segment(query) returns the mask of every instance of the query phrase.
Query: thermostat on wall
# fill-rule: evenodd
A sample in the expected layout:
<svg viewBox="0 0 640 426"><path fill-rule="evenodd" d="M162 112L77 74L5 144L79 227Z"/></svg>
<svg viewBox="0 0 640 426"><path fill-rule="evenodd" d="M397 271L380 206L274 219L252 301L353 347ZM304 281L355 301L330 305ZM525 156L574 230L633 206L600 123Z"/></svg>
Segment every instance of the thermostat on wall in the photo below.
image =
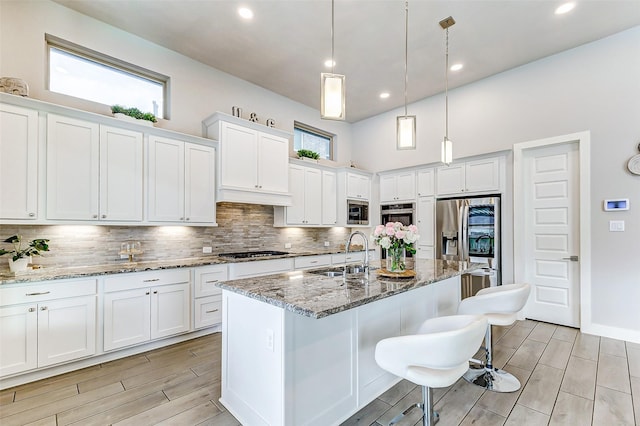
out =
<svg viewBox="0 0 640 426"><path fill-rule="evenodd" d="M617 199L613 200L604 200L604 211L608 211L629 210L629 199Z"/></svg>

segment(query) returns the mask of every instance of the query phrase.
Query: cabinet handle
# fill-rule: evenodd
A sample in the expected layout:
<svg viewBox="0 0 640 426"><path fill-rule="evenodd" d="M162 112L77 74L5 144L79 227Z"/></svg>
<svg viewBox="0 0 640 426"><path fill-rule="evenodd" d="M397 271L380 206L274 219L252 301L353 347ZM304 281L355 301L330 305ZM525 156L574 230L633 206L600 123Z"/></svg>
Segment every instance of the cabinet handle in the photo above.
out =
<svg viewBox="0 0 640 426"><path fill-rule="evenodd" d="M260 190L262 187L262 185L259 185Z"/></svg>
<svg viewBox="0 0 640 426"><path fill-rule="evenodd" d="M191 219L188 217L187 216L186 221L189 221Z"/></svg>
<svg viewBox="0 0 640 426"><path fill-rule="evenodd" d="M96 218L98 218L98 216L99 215L95 214L91 217L95 219Z"/></svg>
<svg viewBox="0 0 640 426"><path fill-rule="evenodd" d="M42 311L43 311L47 310L47 306L43 306L39 309Z"/></svg>
<svg viewBox="0 0 640 426"><path fill-rule="evenodd" d="M150 292L147 292L144 294L149 295L150 295Z"/></svg>
<svg viewBox="0 0 640 426"><path fill-rule="evenodd" d="M103 219L107 218L107 216L108 215L104 214L101 216Z"/></svg>
<svg viewBox="0 0 640 426"><path fill-rule="evenodd" d="M50 291L45 291L47 292L43 292L29 293L25 294L25 296L32 296L45 295L50 293Z"/></svg>
<svg viewBox="0 0 640 426"><path fill-rule="evenodd" d="M211 313L216 312L220 309L216 309L212 310L206 311L206 313Z"/></svg>
<svg viewBox="0 0 640 426"><path fill-rule="evenodd" d="M255 188L259 188L258 187L257 183L256 185L254 185Z"/></svg>
<svg viewBox="0 0 640 426"><path fill-rule="evenodd" d="M309 263L311 264L318 263L318 261L310 261Z"/></svg>
<svg viewBox="0 0 640 426"><path fill-rule="evenodd" d="M35 213L32 212L27 215L30 217L35 217Z"/></svg>
<svg viewBox="0 0 640 426"><path fill-rule="evenodd" d="M28 312L33 312L37 310L34 308L30 308L29 307Z"/></svg>
<svg viewBox="0 0 640 426"><path fill-rule="evenodd" d="M220 281L218 280L207 280L209 281L205 281L205 283L216 283Z"/></svg>
<svg viewBox="0 0 640 426"><path fill-rule="evenodd" d="M182 221L184 220L184 217L180 217L179 220Z"/></svg>
<svg viewBox="0 0 640 426"><path fill-rule="evenodd" d="M157 294L158 294L158 291L157 290L152 293Z"/></svg>
<svg viewBox="0 0 640 426"><path fill-rule="evenodd" d="M151 279L143 280L143 282L155 282L161 280L158 278L153 278L155 279Z"/></svg>

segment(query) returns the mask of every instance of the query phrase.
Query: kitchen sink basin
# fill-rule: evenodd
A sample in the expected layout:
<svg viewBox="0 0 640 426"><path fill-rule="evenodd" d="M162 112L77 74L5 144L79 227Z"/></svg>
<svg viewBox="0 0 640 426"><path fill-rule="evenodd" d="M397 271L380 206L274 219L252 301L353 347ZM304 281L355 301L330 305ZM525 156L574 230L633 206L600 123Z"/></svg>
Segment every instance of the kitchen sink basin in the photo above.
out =
<svg viewBox="0 0 640 426"><path fill-rule="evenodd" d="M344 267L335 267L331 268L308 271L310 273L318 275L323 275L329 277L342 277L345 269ZM364 273L364 268L361 266L347 266L346 271L347 276L354 274L360 274ZM370 267L370 270L374 269Z"/></svg>

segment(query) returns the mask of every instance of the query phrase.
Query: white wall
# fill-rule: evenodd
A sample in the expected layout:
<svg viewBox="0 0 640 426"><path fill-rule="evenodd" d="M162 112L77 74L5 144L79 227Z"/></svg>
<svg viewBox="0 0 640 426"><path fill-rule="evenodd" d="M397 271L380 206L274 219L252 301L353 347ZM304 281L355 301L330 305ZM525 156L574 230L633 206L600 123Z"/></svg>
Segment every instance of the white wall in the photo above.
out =
<svg viewBox="0 0 640 426"><path fill-rule="evenodd" d="M640 26L609 37L517 68L449 92L450 111L450 137L454 142L454 158L508 149L516 143L589 130L591 134L591 167L585 173L590 173L592 221L588 226L592 234L592 306L581 309L591 309L593 330L613 336L640 339L640 177L626 171L626 161L636 153L640 138ZM397 110L353 124L353 160L363 167L376 171L439 161L439 143L444 135L444 97L439 95L409 105L409 113L417 115L418 135L418 150L397 152L395 148L395 119ZM631 209L626 212L604 213L601 200L616 197L630 198ZM625 233L609 233L608 220L625 220Z"/></svg>
<svg viewBox="0 0 640 426"><path fill-rule="evenodd" d="M111 116L110 109L106 106L47 91L45 87L47 61L44 34L48 33L66 40L171 77L171 120L161 120L157 126L202 137L201 120L217 111L231 113L232 106L241 106L244 118L251 112L256 112L262 125L268 117L275 119L277 128L292 132L294 120L337 134L337 161L348 164L351 154L351 127L349 123L321 120L319 111L227 74L104 23L71 10L47 0L25 0L21 1L0 1L0 76L18 77L26 80L30 88L30 97Z"/></svg>

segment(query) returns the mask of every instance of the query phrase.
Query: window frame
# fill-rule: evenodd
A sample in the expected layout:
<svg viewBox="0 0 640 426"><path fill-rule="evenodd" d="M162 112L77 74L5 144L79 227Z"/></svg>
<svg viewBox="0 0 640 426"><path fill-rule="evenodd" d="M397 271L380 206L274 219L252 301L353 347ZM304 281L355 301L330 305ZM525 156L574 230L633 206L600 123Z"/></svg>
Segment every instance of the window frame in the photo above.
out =
<svg viewBox="0 0 640 426"><path fill-rule="evenodd" d="M336 153L335 154L336 142L336 135L327 131L296 121L294 121L294 137L292 141L294 153L296 151L295 146L295 133L298 129L303 132L310 133L322 137L329 139L329 148L330 156L329 161L335 161Z"/></svg>
<svg viewBox="0 0 640 426"><path fill-rule="evenodd" d="M50 90L51 68L50 62L51 48L54 48L78 57L121 72L158 83L162 85L163 99L163 106L162 111L163 119L170 119L170 77L162 74L119 59L99 52L77 44L52 35L45 32L46 52L46 77L45 86L46 90ZM92 102L101 103L96 101L92 101L85 98L77 98Z"/></svg>

